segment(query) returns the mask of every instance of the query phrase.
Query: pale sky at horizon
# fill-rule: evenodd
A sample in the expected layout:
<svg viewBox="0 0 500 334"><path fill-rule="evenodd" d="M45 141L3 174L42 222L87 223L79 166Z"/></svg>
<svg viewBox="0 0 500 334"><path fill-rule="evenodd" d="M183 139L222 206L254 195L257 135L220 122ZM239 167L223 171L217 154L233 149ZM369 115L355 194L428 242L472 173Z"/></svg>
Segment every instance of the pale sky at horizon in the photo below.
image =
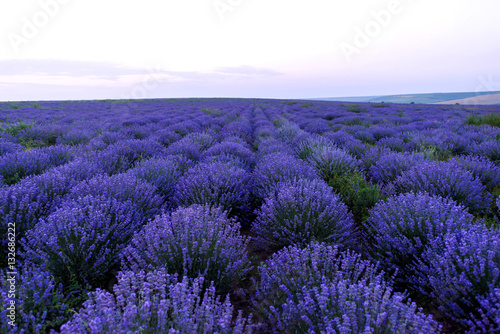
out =
<svg viewBox="0 0 500 334"><path fill-rule="evenodd" d="M462 0L361 0L357 1L313 0L306 1L280 0L145 0L141 1L95 0L0 0L0 101L38 100L200 97L307 98L473 91L500 91L500 2L493 0L466 1Z"/></svg>

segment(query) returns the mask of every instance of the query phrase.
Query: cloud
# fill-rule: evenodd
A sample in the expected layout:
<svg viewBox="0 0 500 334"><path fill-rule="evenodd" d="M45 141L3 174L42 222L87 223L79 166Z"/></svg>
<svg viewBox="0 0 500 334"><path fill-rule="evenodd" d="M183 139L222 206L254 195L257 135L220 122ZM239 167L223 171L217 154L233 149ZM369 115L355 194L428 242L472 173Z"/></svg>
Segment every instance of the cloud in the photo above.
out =
<svg viewBox="0 0 500 334"><path fill-rule="evenodd" d="M281 73L269 69L263 68L259 68L251 66L241 66L237 67L220 67L215 69L215 72L220 73L232 75L251 76L265 77L281 75Z"/></svg>
<svg viewBox="0 0 500 334"><path fill-rule="evenodd" d="M45 59L11 59L7 60L0 60L0 73L3 75L29 75L52 76L66 76L75 77L94 76L101 79L116 80L119 76L128 75L140 75L146 73L145 69L125 67L117 64L102 62L94 62L67 60Z"/></svg>
<svg viewBox="0 0 500 334"><path fill-rule="evenodd" d="M90 62L48 59L44 60L37 60L31 59L17 60L0 60L0 100L61 99L59 98L81 99L85 96L100 98L114 98L136 94L146 97L160 97L164 95L172 96L176 94L180 96L191 95L209 96L209 92L216 95L225 95L224 91L228 91L243 86L260 86L267 77L275 77L282 74L268 69L249 66L221 67L204 71L173 71L165 70L159 65L151 69L127 67L118 64L99 62Z"/></svg>
<svg viewBox="0 0 500 334"><path fill-rule="evenodd" d="M50 59L12 59L8 60L0 60L0 72L2 76L13 76L76 77L86 77L104 80L117 80L122 77L153 75L161 75L166 77L170 77L176 82L175 78L185 80L209 80L231 76L238 77L263 77L279 75L279 73L269 69L250 66L228 67L220 67L213 70L205 71L171 71L160 69L160 65L153 69L128 67L117 64L105 62L96 62Z"/></svg>

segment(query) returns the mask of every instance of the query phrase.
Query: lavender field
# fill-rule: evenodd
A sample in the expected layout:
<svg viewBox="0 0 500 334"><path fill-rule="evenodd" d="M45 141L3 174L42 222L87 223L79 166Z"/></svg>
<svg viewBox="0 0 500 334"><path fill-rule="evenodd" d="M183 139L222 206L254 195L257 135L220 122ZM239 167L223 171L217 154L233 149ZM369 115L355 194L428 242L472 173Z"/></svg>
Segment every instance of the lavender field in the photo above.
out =
<svg viewBox="0 0 500 334"><path fill-rule="evenodd" d="M0 103L0 218L2 238L0 309L0 333L476 333L500 333L500 106L433 105L250 99L167 99L159 100L127 100Z"/></svg>

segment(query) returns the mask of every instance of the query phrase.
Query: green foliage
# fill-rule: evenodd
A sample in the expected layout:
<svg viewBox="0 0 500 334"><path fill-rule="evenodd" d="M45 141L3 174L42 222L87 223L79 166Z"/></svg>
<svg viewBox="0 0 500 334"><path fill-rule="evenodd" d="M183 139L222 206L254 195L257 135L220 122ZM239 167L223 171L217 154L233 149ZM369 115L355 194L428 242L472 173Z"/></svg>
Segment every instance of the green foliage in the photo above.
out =
<svg viewBox="0 0 500 334"><path fill-rule="evenodd" d="M9 104L10 108L16 110L21 108L21 106L13 104Z"/></svg>
<svg viewBox="0 0 500 334"><path fill-rule="evenodd" d="M310 107L313 105L311 102L307 102L302 104L299 106L303 108Z"/></svg>
<svg viewBox="0 0 500 334"><path fill-rule="evenodd" d="M351 112L356 113L366 112L367 110L365 108L361 107L358 106L360 105L354 104L347 104L345 107L347 112Z"/></svg>
<svg viewBox="0 0 500 334"><path fill-rule="evenodd" d="M343 122L343 124L347 126L352 125L359 125L363 126L368 127L371 125L366 123L361 119L359 118L351 118L353 119L348 119Z"/></svg>
<svg viewBox="0 0 500 334"><path fill-rule="evenodd" d="M446 161L453 157L453 155L450 151L446 150L441 150L436 147L437 146L431 145L427 145L429 146L425 146L421 147L420 152L424 154L429 160L438 161Z"/></svg>
<svg viewBox="0 0 500 334"><path fill-rule="evenodd" d="M494 113L489 115L483 116L474 116L472 115L467 118L467 124L472 125L481 125L485 124L497 127L500 127L500 114L496 114Z"/></svg>
<svg viewBox="0 0 500 334"><path fill-rule="evenodd" d="M398 110L398 117L403 117L404 113L404 111L402 110Z"/></svg>
<svg viewBox="0 0 500 334"><path fill-rule="evenodd" d="M282 125L286 120L287 119L279 118L281 119L277 119L273 120L273 125L276 127L278 127Z"/></svg>
<svg viewBox="0 0 500 334"><path fill-rule="evenodd" d="M1 128L0 127L0 132L2 132L4 131L9 133L15 136L16 135L21 131L26 129L30 129L32 126L32 124L28 124L20 122L20 123L15 124L11 124L5 127Z"/></svg>
<svg viewBox="0 0 500 334"><path fill-rule="evenodd" d="M382 195L379 186L370 184L364 177L357 172L347 174L335 175L326 180L325 180L336 192L340 194L343 202L349 207L353 214L355 221L359 223L365 221L369 215L369 211L378 201L382 199Z"/></svg>
<svg viewBox="0 0 500 334"><path fill-rule="evenodd" d="M384 104L383 102L379 104L372 104L371 107L374 108L383 108L390 107L390 105L386 104Z"/></svg>
<svg viewBox="0 0 500 334"><path fill-rule="evenodd" d="M207 108L203 108L199 110L207 115L208 115L212 116L217 117L222 115L222 112L220 110L216 109Z"/></svg>
<svg viewBox="0 0 500 334"><path fill-rule="evenodd" d="M283 101L280 103L285 104L291 106L296 104L299 102L293 101Z"/></svg>

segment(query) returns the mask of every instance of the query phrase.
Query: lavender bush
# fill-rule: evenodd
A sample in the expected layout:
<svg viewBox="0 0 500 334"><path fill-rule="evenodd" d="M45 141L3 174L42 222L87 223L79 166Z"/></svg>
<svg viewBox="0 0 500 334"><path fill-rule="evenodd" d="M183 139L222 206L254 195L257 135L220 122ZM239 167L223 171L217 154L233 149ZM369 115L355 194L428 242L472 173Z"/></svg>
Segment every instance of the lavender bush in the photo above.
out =
<svg viewBox="0 0 500 334"><path fill-rule="evenodd" d="M431 316L422 313L422 309L410 301L405 301L406 297L398 292L394 293L392 288L386 284L369 282L352 283L344 279L334 283L326 283L314 288L305 288L294 298L290 298L283 305L283 310L270 309L272 313L278 320L273 329L275 333L293 332L300 333L388 333L439 333L441 327Z"/></svg>
<svg viewBox="0 0 500 334"><path fill-rule="evenodd" d="M78 181L74 180L57 171L45 173L41 175L26 178L11 187L0 189L0 224L2 240L0 244L2 247L2 253L6 252L7 248L7 235L9 227L15 227L15 240L20 240L24 236L26 232L34 227L40 218L44 217L54 211L62 202L64 197ZM7 263L7 257L3 255L0 259L1 268L5 267Z"/></svg>
<svg viewBox="0 0 500 334"><path fill-rule="evenodd" d="M83 181L73 187L67 197L69 199L75 199L89 195L96 196L102 196L124 202L129 201L131 206L141 215L142 221L145 221L160 213L164 201L156 192L158 188L127 173L110 176L104 175L97 176L91 179Z"/></svg>
<svg viewBox="0 0 500 334"><path fill-rule="evenodd" d="M319 178L318 174L310 165L305 162L287 154L279 153L272 153L261 158L257 164L253 172L253 179L254 185L253 189L254 193L258 198L263 199L266 197L269 192L274 190L279 182L282 182L296 178L302 178L312 180Z"/></svg>
<svg viewBox="0 0 500 334"><path fill-rule="evenodd" d="M267 246L282 247L290 245L304 245L313 240L320 241L326 241L338 244L344 247L353 247L357 241L357 234L352 215L348 209L325 183L320 180L307 180L302 179L295 181L280 183L276 189L276 194L266 198L265 202L259 211L257 218L253 225L252 230L257 236L257 240L262 244Z"/></svg>
<svg viewBox="0 0 500 334"><path fill-rule="evenodd" d="M470 156L460 156L456 157L456 161L461 165L468 171L472 172L473 176L480 179L482 183L486 186L487 190L491 192L497 190L500 186L500 166L496 165L485 157L469 155Z"/></svg>
<svg viewBox="0 0 500 334"><path fill-rule="evenodd" d="M201 159L215 158L222 155L228 155L233 156L248 164L249 170L255 166L255 154L248 148L243 145L238 143L226 141L215 145L204 151L202 155Z"/></svg>
<svg viewBox="0 0 500 334"><path fill-rule="evenodd" d="M309 136L297 142L295 146L295 154L298 158L306 160L317 151L322 150L326 150L335 148L334 144L328 139L319 135Z"/></svg>
<svg viewBox="0 0 500 334"><path fill-rule="evenodd" d="M0 315L2 318L0 329L0 333L39 333L44 332L65 322L70 316L70 311L66 305L68 298L63 294L62 284L56 284L53 275L37 266L25 266L18 269L17 275L11 275L4 271L0 271L0 276L2 280L2 284L0 284ZM12 312L11 301L15 301L15 312ZM11 284L15 285L15 294L11 289ZM15 326L9 323L13 318ZM7 317L12 314L14 317Z"/></svg>
<svg viewBox="0 0 500 334"><path fill-rule="evenodd" d="M192 164L188 159L178 156L166 156L168 157L153 158L142 162L134 168L126 172L139 180L142 180L156 187L156 192L163 197L166 202L170 202L174 194L175 186L178 181L181 177L186 168Z"/></svg>
<svg viewBox="0 0 500 334"><path fill-rule="evenodd" d="M324 243L312 243L303 248L292 246L285 248L272 255L267 261L258 267L259 275L259 281L254 280L255 293L252 299L252 304L255 311L272 329L280 319L279 314L290 296L296 302L300 301L298 297L303 288L311 288L318 287L325 282L338 282L344 279L352 283L369 281L376 282L384 281L383 273L378 269L378 265L362 259L360 254L348 250L340 253L338 246Z"/></svg>
<svg viewBox="0 0 500 334"><path fill-rule="evenodd" d="M395 180L406 171L426 160L425 156L423 154L413 153L394 153L392 152L381 156L375 164L370 167L368 174L372 181L382 184L386 184Z"/></svg>
<svg viewBox="0 0 500 334"><path fill-rule="evenodd" d="M143 269L150 270L159 267L165 267L169 273L175 273L192 278L203 276L208 282L213 281L218 291L225 291L232 283L245 276L249 269L247 245L249 240L239 234L239 224L227 218L226 214L219 209L200 205L193 205L187 208L180 208L169 215L160 215L150 222L140 231L135 234L129 246L125 249L122 262L124 267L136 271Z"/></svg>
<svg viewBox="0 0 500 334"><path fill-rule="evenodd" d="M471 319L467 321L467 325L469 328L469 333L492 333L500 331L500 288L495 288L487 295L478 297L477 299L480 305L477 311L478 311L479 315L472 315Z"/></svg>
<svg viewBox="0 0 500 334"><path fill-rule="evenodd" d="M119 265L119 254L142 223L140 218L134 210L131 202L122 202L104 197L85 196L65 203L56 211L39 222L33 229L29 231L21 242L26 251L24 255L26 260L43 266L56 277L57 281L69 285L75 282L83 286L89 285L98 286L104 282L109 271Z"/></svg>
<svg viewBox="0 0 500 334"><path fill-rule="evenodd" d="M500 287L500 235L498 230L491 230L480 223L460 230L450 232L443 236L443 247L438 243L431 243L422 255L422 260L418 262L421 271L420 278L421 286L425 287L429 286L431 290L419 289L424 293L431 297L434 304L452 320L466 327L477 319L481 318L481 314L488 313L489 309L482 309L482 305L489 305L485 300L492 297L490 294Z"/></svg>
<svg viewBox="0 0 500 334"><path fill-rule="evenodd" d="M65 164L73 159L73 156L69 148L65 146L53 146L55 147L41 148L30 151L21 151L7 154L0 157L0 173L3 177L4 182L8 185L16 183L21 179L27 176L40 174L49 168Z"/></svg>
<svg viewBox="0 0 500 334"><path fill-rule="evenodd" d="M415 274L420 268L414 266L415 259L421 259L422 253L426 247L435 242L437 238L448 232L455 231L472 225L474 218L467 210L452 200L423 193L409 193L389 198L384 202L378 202L371 211L366 223L367 230L371 231L372 246L369 253L373 258L381 261L383 267L390 272L398 271L398 281L404 285L412 281Z"/></svg>
<svg viewBox="0 0 500 334"><path fill-rule="evenodd" d="M250 194L251 184L251 175L245 170L228 163L215 162L213 163L201 163L190 169L179 180L175 187L175 191L173 201L178 206L188 206L194 204L208 204L212 206L220 207L228 213L230 217L238 217L240 220L246 218L251 212Z"/></svg>
<svg viewBox="0 0 500 334"><path fill-rule="evenodd" d="M479 214L488 210L491 204L491 195L485 192L485 186L482 185L481 181L470 172L461 168L461 165L453 161L447 162L436 162L432 161L419 164L405 172L394 181L395 190L399 193L423 191L433 195L438 195L446 198L450 198L467 207L471 213Z"/></svg>
<svg viewBox="0 0 500 334"><path fill-rule="evenodd" d="M170 275L164 269L160 268L150 273L125 271L118 274L118 283L114 288L114 294L98 289L90 294L82 309L68 322L61 327L60 333L73 333L77 334L92 333L196 333L251 333L251 326L250 319L244 318L240 311L233 322L234 309L227 295L225 302L220 302L220 296L216 296L215 289L212 285L203 293L204 277L189 280L185 277L178 283L176 275Z"/></svg>
<svg viewBox="0 0 500 334"><path fill-rule="evenodd" d="M307 161L319 172L322 179L327 181L332 178L339 175L344 174L352 173L361 169L361 162L345 151L341 149L331 147L327 148L313 149Z"/></svg>

